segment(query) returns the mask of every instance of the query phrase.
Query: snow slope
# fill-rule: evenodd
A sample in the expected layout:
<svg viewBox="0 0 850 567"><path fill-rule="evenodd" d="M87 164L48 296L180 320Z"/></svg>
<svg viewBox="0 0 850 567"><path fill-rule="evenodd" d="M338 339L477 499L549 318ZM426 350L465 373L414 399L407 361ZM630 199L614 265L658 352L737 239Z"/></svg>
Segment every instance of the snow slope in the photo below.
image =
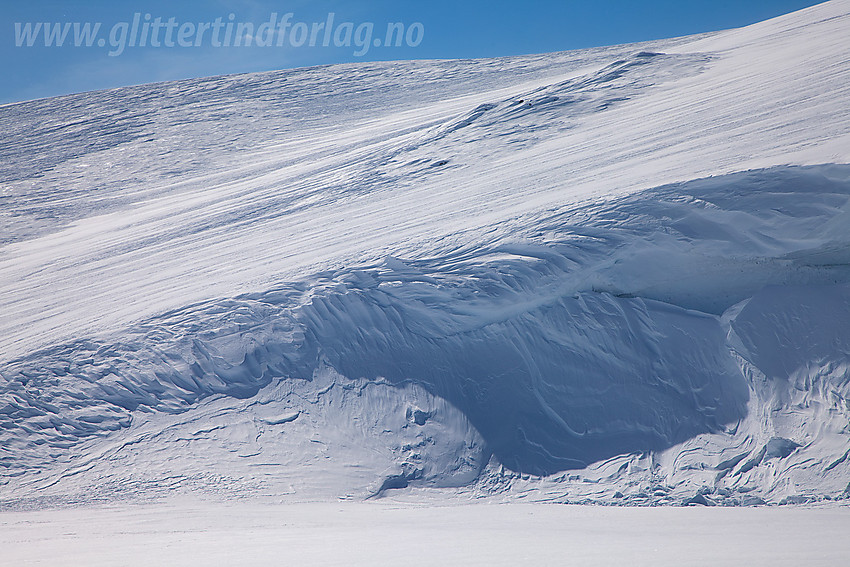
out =
<svg viewBox="0 0 850 567"><path fill-rule="evenodd" d="M120 498L191 490L297 498L366 498L436 488L455 494L586 502L748 504L844 498L850 477L850 51L850 2L837 0L747 28L703 36L557 54L486 60L347 65L131 87L0 107L0 124L8 134L0 150L0 502L12 503Z"/></svg>

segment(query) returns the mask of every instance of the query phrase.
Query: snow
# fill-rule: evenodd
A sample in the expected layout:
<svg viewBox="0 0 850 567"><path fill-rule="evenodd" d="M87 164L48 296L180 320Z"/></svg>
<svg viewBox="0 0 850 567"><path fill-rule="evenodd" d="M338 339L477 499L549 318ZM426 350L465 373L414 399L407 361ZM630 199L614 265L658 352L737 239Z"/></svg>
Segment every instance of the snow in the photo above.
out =
<svg viewBox="0 0 850 567"><path fill-rule="evenodd" d="M278 505L250 503L220 505L181 502L154 506L115 506L40 512L20 512L0 515L0 540L7 563L21 566L54 565L58 556L66 566L226 565L247 564L260 566L285 565L434 565L510 566L515 564L603 566L622 565L663 567L694 563L715 565L828 566L844 564L850 551L846 536L848 513L847 509L705 508L620 508L514 504L508 505L427 506L363 503Z"/></svg>
<svg viewBox="0 0 850 567"><path fill-rule="evenodd" d="M473 61L432 61L346 65L148 85L0 106L0 125L8 133L0 154L0 505L9 510L199 493L218 498L265 498L289 503L340 499L381 501L405 494L424 499L725 506L843 501L850 495L850 141L850 1L837 0L747 28L687 38L556 54Z"/></svg>

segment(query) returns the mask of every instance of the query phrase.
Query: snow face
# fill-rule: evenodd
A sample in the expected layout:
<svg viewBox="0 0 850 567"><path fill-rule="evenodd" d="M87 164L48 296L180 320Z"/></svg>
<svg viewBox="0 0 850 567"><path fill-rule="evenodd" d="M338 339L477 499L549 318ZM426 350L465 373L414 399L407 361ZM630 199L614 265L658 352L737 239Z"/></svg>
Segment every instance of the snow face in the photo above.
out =
<svg viewBox="0 0 850 567"><path fill-rule="evenodd" d="M843 498L850 475L846 438L850 411L850 165L850 58L844 36L850 23L850 2L831 2L775 20L721 34L552 55L463 62L416 62L342 66L134 87L1 107L0 121L12 136L2 149L3 246L0 250L0 476L4 499L76 500L199 489L235 493L364 498L429 487L470 495L534 493L549 500L737 504Z"/></svg>

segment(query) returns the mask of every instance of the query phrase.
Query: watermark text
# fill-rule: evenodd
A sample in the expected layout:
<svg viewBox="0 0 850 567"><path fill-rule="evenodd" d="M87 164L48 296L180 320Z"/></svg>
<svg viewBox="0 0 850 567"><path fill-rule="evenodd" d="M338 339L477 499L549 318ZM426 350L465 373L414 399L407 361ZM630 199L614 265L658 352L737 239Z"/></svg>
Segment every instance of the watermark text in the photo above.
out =
<svg viewBox="0 0 850 567"><path fill-rule="evenodd" d="M129 48L196 48L200 47L229 48L249 47L268 48L332 47L353 49L352 54L357 57L365 56L372 48L407 47L418 47L424 39L425 29L423 23L390 22L380 28L371 22L338 21L335 12L329 13L324 21L312 22L296 21L294 12L282 14L273 13L262 23L237 21L234 13L205 22L179 21L173 17L154 17L150 14L135 13L130 20L117 22L109 26L101 22L15 22L15 46L20 47L75 47L108 49L107 55L113 57L122 55Z"/></svg>

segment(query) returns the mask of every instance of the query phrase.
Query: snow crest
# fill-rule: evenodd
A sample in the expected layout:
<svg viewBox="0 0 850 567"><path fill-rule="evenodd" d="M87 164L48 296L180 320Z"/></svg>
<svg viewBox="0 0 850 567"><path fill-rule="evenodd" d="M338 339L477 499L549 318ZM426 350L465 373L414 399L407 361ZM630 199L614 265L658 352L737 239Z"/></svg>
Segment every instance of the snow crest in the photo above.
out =
<svg viewBox="0 0 850 567"><path fill-rule="evenodd" d="M133 432L133 422L146 414L190 414L203 400L254 400L294 382L294 390L273 400L285 417L262 418L266 424L284 428L307 408L297 398L322 389L320 376L332 372L340 384L372 384L384 388L429 392L456 424L442 430L443 451L463 455L427 474L413 461L394 456L397 469L373 490L395 489L419 481L453 485L457 467L467 470L466 483L478 477L490 455L512 472L544 476L589 466L621 455L661 452L702 435L718 435L733 444L756 444L766 431L734 432L761 409L747 406L767 395L790 404L789 380L837 413L834 422L818 420L824 430L810 432L814 422L784 418L762 446L713 465L736 483L757 473L763 463L784 459L801 447L818 454L823 467L842 468L841 455L832 455L848 411L850 332L840 311L849 305L850 166L827 166L756 171L665 187L607 202L556 210L522 222L528 233L439 257L410 260L388 257L380 264L327 272L265 292L192 306L148 320L118 342L79 341L38 352L4 367L1 415L4 452L0 463L7 478L51 468L59 454L122 429ZM400 400L394 412L401 421L386 431L426 425L432 411ZM356 423L364 402L359 395L340 400L336 418Z"/></svg>

